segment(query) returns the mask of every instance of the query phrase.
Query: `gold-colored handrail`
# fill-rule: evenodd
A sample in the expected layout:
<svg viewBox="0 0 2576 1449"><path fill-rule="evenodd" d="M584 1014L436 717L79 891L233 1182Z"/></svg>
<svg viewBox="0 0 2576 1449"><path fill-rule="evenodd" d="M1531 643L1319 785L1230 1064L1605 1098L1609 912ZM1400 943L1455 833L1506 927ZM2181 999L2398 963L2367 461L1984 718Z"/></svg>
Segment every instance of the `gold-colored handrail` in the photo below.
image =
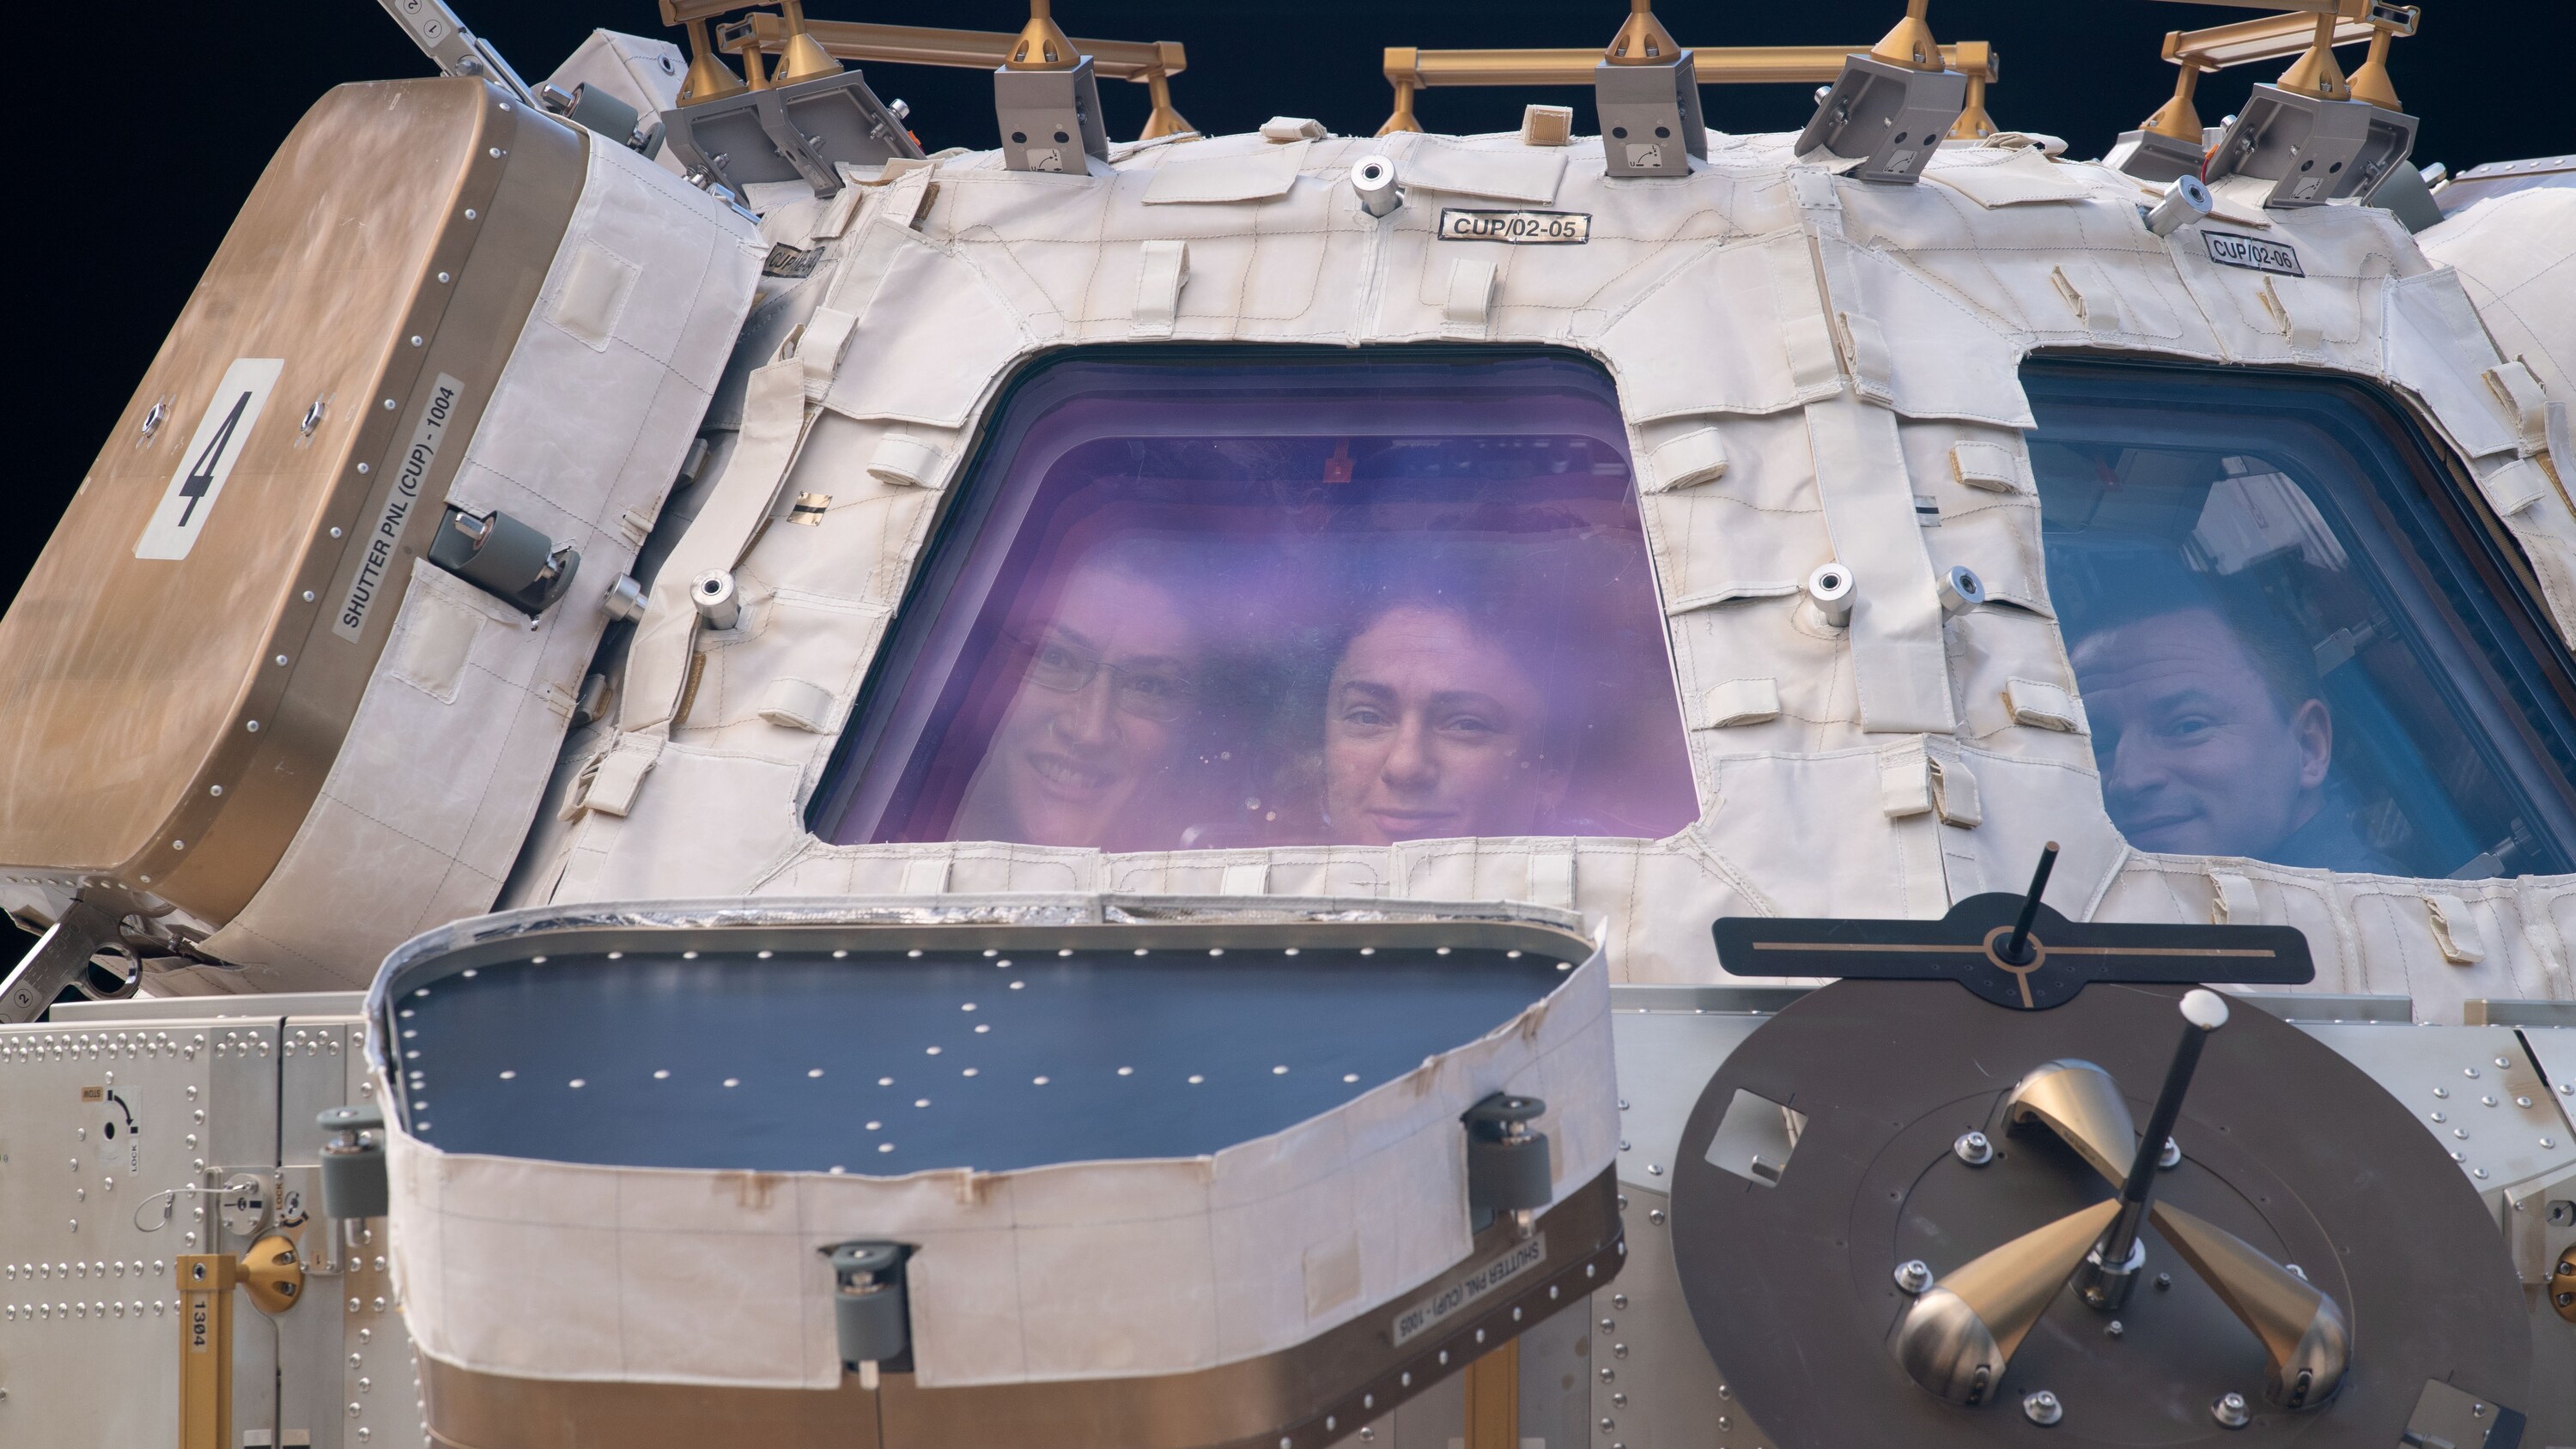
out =
<svg viewBox="0 0 2576 1449"><path fill-rule="evenodd" d="M1395 111L1378 135L1422 129L1414 113L1414 92L1430 87L1589 85L1604 52L1597 48L1442 50L1390 47L1385 51L1384 72L1395 93ZM1869 46L1775 46L1694 49L1696 75L1701 84L1829 83L1839 75L1847 56L1869 52ZM1953 136L1981 136L1993 132L1983 106L1985 86L1999 80L1999 57L1990 42L1974 41L1939 46L1945 64L1969 76L1968 103Z"/></svg>
<svg viewBox="0 0 2576 1449"><path fill-rule="evenodd" d="M950 68L997 69L1009 62L1021 36L1019 32L996 32L806 19L801 32L833 60L871 64L914 64ZM1139 139L1152 140L1193 130L1172 104L1169 80L1187 68L1186 50L1180 42L1072 39L1076 53L1092 56L1095 75L1147 86L1152 111ZM787 17L764 10L746 16L750 40L765 55L784 55L798 34ZM745 8L742 0L661 0L665 20L674 24L702 24L706 16Z"/></svg>
<svg viewBox="0 0 2576 1449"><path fill-rule="evenodd" d="M2204 131L2194 103L2197 79L2205 72L2296 56L2301 62L2285 82L2305 76L2304 91L2325 80L2325 93L2353 96L2396 110L2396 98L2386 78L2386 52L2392 36L2415 34L2421 8L2355 0L2281 0L2272 6L2287 12L2190 31L2169 32L2164 39L2163 58L2180 68L2173 97L2144 123L2144 129L2198 146ZM2327 78L2331 55L2322 67L2312 62L2320 50L2365 42L2371 46L2365 68L2355 76L2368 76L2357 91L2337 73ZM2217 4L2252 3L2248 0L2208 0Z"/></svg>

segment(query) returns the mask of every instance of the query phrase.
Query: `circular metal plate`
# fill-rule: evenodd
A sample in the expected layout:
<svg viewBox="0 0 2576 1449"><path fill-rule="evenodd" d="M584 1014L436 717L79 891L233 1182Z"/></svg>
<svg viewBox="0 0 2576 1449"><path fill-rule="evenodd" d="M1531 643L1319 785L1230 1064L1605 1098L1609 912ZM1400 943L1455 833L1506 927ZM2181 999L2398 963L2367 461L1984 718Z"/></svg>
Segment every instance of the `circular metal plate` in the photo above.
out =
<svg viewBox="0 0 2576 1449"><path fill-rule="evenodd" d="M1914 1384L1889 1353L1888 1339L1908 1299L1892 1278L1898 1263L1921 1258L1938 1274L2117 1190L2043 1128L2004 1132L1999 1104L2022 1074L2058 1057L2082 1058L2111 1072L2143 1123L2181 1030L2178 986L2093 985L2067 1005L2038 1013L1998 1009L1948 982L1845 982L1803 997L1738 1047L1704 1092L1686 1125L1674 1189L1674 1242L1682 1284L1703 1339L1752 1415L1784 1449L2044 1442L2111 1446L2395 1444L2429 1378L2514 1406L2528 1395L2531 1347L2519 1285L2491 1217L2438 1142L2367 1076L2305 1033L2247 1005L2209 1042L2175 1133L2185 1161L2159 1177L2157 1197L2210 1220L2302 1273L2343 1307L2352 1328L2352 1367L2337 1398L2308 1414L2279 1410L2263 1397L2266 1360L2256 1339L2151 1227L2139 1291L2119 1312L2097 1313L2064 1291L2022 1343L1997 1391L1980 1407L1958 1408ZM1741 1176L1708 1160L1713 1137L1740 1091L1804 1115L1786 1161ZM2064 1406L2060 1422L2042 1427L2019 1411L2023 1396L2042 1389ZM2230 1390L2251 1401L2250 1424L2221 1428L2209 1406ZM1994 1138L1995 1160L1971 1167L1950 1150L1971 1129Z"/></svg>

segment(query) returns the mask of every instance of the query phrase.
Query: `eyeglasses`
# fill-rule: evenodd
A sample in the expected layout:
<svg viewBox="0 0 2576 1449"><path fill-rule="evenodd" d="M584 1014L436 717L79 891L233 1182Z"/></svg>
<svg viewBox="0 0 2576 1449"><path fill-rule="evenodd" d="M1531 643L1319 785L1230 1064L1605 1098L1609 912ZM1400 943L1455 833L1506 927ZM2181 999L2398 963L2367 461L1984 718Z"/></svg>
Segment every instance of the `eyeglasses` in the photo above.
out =
<svg viewBox="0 0 2576 1449"><path fill-rule="evenodd" d="M1113 704L1119 712L1153 722L1172 722L1187 712L1197 694L1194 682L1174 669L1158 666L1131 668L1110 664L1096 656L1056 640L1012 634L1005 636L1014 649L1027 657L1025 678L1031 683L1054 692L1077 693L1105 671L1110 678Z"/></svg>

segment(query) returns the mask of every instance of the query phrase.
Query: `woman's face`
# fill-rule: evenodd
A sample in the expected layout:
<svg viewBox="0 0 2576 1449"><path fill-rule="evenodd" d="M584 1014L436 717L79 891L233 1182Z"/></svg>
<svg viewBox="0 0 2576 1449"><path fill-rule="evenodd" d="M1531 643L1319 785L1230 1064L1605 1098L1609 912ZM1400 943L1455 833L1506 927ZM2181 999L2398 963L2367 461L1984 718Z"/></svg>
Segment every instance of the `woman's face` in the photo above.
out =
<svg viewBox="0 0 2576 1449"><path fill-rule="evenodd" d="M1335 671L1327 694L1324 766L1327 808L1337 841L1378 846L1418 838L1530 834L1540 809L1562 791L1564 777L1540 756L1547 702L1533 681L1505 651L1447 610L1408 605L1388 611L1352 641Z"/></svg>
<svg viewBox="0 0 2576 1449"><path fill-rule="evenodd" d="M1126 808L1144 783L1168 761L1190 704L1194 651L1187 621L1163 589L1124 573L1094 568L1076 574L1052 618L1014 641L1025 673L959 814L979 834L1030 844L1105 847Z"/></svg>

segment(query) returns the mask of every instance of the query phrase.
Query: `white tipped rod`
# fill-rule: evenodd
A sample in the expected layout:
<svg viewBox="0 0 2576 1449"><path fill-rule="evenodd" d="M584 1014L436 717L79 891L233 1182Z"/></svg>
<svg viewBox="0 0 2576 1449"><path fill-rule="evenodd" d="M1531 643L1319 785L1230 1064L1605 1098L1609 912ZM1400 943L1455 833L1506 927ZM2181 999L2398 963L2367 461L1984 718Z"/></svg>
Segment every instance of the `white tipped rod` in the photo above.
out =
<svg viewBox="0 0 2576 1449"><path fill-rule="evenodd" d="M2223 996L2205 988L2195 988L2184 996L2180 1004L2180 1012L2188 1023L2204 1031L2212 1031L2226 1024L2229 1018L2229 1009Z"/></svg>

